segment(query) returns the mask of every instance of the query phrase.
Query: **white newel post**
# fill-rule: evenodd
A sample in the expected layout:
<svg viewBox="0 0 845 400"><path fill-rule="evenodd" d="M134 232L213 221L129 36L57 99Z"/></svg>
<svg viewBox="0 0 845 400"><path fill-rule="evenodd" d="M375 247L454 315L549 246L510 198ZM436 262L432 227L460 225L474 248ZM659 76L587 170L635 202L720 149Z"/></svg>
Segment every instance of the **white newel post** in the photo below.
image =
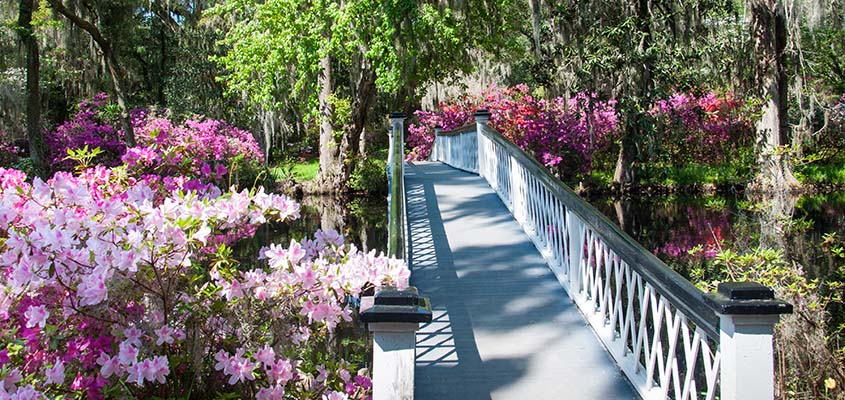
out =
<svg viewBox="0 0 845 400"><path fill-rule="evenodd" d="M566 221L567 233L569 237L569 258L568 262L569 268L569 296L576 300L580 299L581 293L581 265L583 249L584 245L583 240L583 227L580 219L573 211L566 209Z"/></svg>
<svg viewBox="0 0 845 400"><path fill-rule="evenodd" d="M431 309L428 299L420 296L416 288L412 287L402 290L387 287L376 293L371 307L362 299L360 321L367 323L369 331L373 333L373 400L412 400L414 396L414 378L416 333L421 323L429 323L432 318Z"/></svg>
<svg viewBox="0 0 845 400"><path fill-rule="evenodd" d="M485 157L481 138L482 136L482 127L487 125L492 114L486 109L479 109L474 112L474 118L476 122L476 144L477 142L476 151L477 167L479 175L484 173L481 171L482 157ZM488 155L485 163L490 162L489 158L492 155Z"/></svg>
<svg viewBox="0 0 845 400"><path fill-rule="evenodd" d="M394 112L390 114L391 128L392 126L392 133L394 140L398 140L400 148L404 149L404 125L405 115L400 112Z"/></svg>
<svg viewBox="0 0 845 400"><path fill-rule="evenodd" d="M440 139L440 135L442 131L442 127L438 125L434 127L435 133L435 138L433 142L431 151L429 159L432 161L442 161L441 153L439 153L441 146L437 144Z"/></svg>
<svg viewBox="0 0 845 400"><path fill-rule="evenodd" d="M780 314L792 313L792 305L774 298L773 289L754 282L725 282L719 284L718 291L707 295L708 302L713 306L720 319L720 336L719 349L721 356L720 379L720 392L722 400L742 400L749 399L770 400L774 398L774 358L772 336L774 325L778 322Z"/></svg>

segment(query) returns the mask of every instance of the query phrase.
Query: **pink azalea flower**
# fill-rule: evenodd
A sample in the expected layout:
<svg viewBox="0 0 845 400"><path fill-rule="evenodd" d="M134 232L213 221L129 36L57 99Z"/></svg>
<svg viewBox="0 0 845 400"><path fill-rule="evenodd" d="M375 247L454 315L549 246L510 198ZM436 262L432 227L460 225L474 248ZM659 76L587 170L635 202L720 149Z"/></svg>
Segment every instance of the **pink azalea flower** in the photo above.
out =
<svg viewBox="0 0 845 400"><path fill-rule="evenodd" d="M323 394L322 399L323 400L348 400L349 396L345 393L336 391L330 391L327 393Z"/></svg>
<svg viewBox="0 0 845 400"><path fill-rule="evenodd" d="M214 367L215 370L220 371L228 371L231 363L230 358L228 353L222 350L221 350L214 354L214 358L217 362Z"/></svg>
<svg viewBox="0 0 845 400"><path fill-rule="evenodd" d="M150 366L152 373L150 381L155 381L162 384L166 382L166 377L170 372L169 365L169 361L167 357L163 356L159 356L154 358Z"/></svg>
<svg viewBox="0 0 845 400"><path fill-rule="evenodd" d="M45 384L49 385L52 384L56 384L60 385L64 382L65 376L65 368L63 362L57 357L53 367L46 370L45 374L47 379L46 378Z"/></svg>
<svg viewBox="0 0 845 400"><path fill-rule="evenodd" d="M38 327L42 329L45 328L49 314L44 305L40 305L38 306L30 306L24 314L25 318L27 319L26 323L26 327L29 328Z"/></svg>
<svg viewBox="0 0 845 400"><path fill-rule="evenodd" d="M132 365L136 363L139 354L138 349L133 346L130 342L126 341L120 343L119 348L119 352L117 358L119 361L120 365Z"/></svg>
<svg viewBox="0 0 845 400"><path fill-rule="evenodd" d="M109 378L111 375L116 374L120 371L120 363L117 357L111 357L104 352L100 354L97 360L96 359L97 364L101 366L100 373L103 378Z"/></svg>
<svg viewBox="0 0 845 400"><path fill-rule="evenodd" d="M154 331L158 337L157 336L156 345L160 346L165 343L170 344L174 344L174 339L173 335L174 331L166 325L159 328Z"/></svg>
<svg viewBox="0 0 845 400"><path fill-rule="evenodd" d="M285 392L284 386L277 386L279 385L260 389L256 395L256 400L283 400Z"/></svg>
<svg viewBox="0 0 845 400"><path fill-rule="evenodd" d="M134 346L140 346L141 342L140 340L143 334L141 330L133 326L123 330L123 333L126 338L125 342L126 342Z"/></svg>
<svg viewBox="0 0 845 400"><path fill-rule="evenodd" d="M256 367L256 364L251 362L247 359L237 356L230 360L229 371L230 377L228 382L231 386L238 382L244 382L247 380L255 380L255 376L253 372Z"/></svg>
<svg viewBox="0 0 845 400"><path fill-rule="evenodd" d="M135 363L127 368L127 373L126 382L133 383L138 386L143 386L144 379L144 369L140 363Z"/></svg>
<svg viewBox="0 0 845 400"><path fill-rule="evenodd" d="M321 364L316 367L318 374L319 375L315 378L317 382L325 382L328 378L328 372L325 366Z"/></svg>
<svg viewBox="0 0 845 400"><path fill-rule="evenodd" d="M272 347L265 345L262 349L258 350L255 354L255 359L266 366L272 365L275 360L275 353Z"/></svg>
<svg viewBox="0 0 845 400"><path fill-rule="evenodd" d="M274 382L279 385L283 386L294 377L294 366L289 360L285 359L279 359L273 364L268 372L268 377L270 378L270 382Z"/></svg>

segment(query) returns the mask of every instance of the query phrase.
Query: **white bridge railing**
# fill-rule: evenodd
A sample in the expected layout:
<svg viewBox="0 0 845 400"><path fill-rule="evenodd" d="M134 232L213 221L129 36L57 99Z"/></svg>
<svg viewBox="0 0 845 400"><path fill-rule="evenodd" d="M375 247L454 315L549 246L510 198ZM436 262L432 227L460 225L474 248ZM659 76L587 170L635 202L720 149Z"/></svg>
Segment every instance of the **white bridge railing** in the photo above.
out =
<svg viewBox="0 0 845 400"><path fill-rule="evenodd" d="M754 283L723 283L717 293L705 294L658 259L577 195L535 160L487 125L490 114L483 109L475 113L476 124L448 132L438 132L431 159L477 174L486 179L545 258L560 282L584 315L618 365L644 399L716 399L727 400L772 399L774 394L772 332L779 314L791 312L791 305L775 299L771 289Z"/></svg>

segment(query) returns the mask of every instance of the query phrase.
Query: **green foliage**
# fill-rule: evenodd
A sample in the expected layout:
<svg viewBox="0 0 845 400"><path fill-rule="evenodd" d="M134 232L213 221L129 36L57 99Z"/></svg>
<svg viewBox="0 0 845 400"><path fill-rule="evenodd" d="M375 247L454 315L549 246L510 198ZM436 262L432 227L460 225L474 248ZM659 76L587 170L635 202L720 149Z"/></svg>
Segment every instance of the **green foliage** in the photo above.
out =
<svg viewBox="0 0 845 400"><path fill-rule="evenodd" d="M369 67L376 72L376 87L383 93L394 94L409 85L412 90L428 82L448 79L454 72L468 72L471 67L469 51L474 48L513 50L519 48L512 33L518 30L523 15L518 4L506 1L492 2L470 2L459 13L450 8L407 0L376 2L358 0L341 2L326 0L271 0L261 3L230 0L221 3L209 10L209 16L234 20L221 43L229 48L227 54L212 58L227 71L220 79L227 85L227 92L238 95L246 94L251 102L267 106L277 104L284 98L295 98L305 114L315 115L317 103L319 64L322 57L331 57L335 70L359 72ZM351 89L355 83L339 79L336 85ZM345 92L336 92L336 97L351 96Z"/></svg>
<svg viewBox="0 0 845 400"><path fill-rule="evenodd" d="M282 162L273 167L269 168L269 175L276 181L285 181L292 179L297 182L311 181L315 179L319 171L319 161L316 159L312 159L304 162L295 162L291 160Z"/></svg>
<svg viewBox="0 0 845 400"><path fill-rule="evenodd" d="M813 83L818 91L822 93L832 93L837 96L845 92L845 30L840 24L831 23L813 28L803 24L802 37L808 57L808 63L813 73ZM842 10L840 9L838 18L842 18Z"/></svg>
<svg viewBox="0 0 845 400"><path fill-rule="evenodd" d="M386 160L370 157L359 164L350 177L349 186L352 190L363 192L381 192L383 193L387 191L386 167Z"/></svg>
<svg viewBox="0 0 845 400"><path fill-rule="evenodd" d="M845 185L845 162L838 162L830 164L808 164L797 166L794 172L796 178L803 183L820 184L826 184Z"/></svg>
<svg viewBox="0 0 845 400"><path fill-rule="evenodd" d="M752 178L751 171L748 164L732 163L723 165L689 164L678 167L658 164L649 164L641 166L639 178L641 183L662 186L687 186L705 184L721 185L746 183Z"/></svg>
<svg viewBox="0 0 845 400"><path fill-rule="evenodd" d="M11 168L16 169L22 171L28 175L26 176L37 176L36 169L32 159L28 157L26 158L22 158L18 159L18 161L11 165Z"/></svg>
<svg viewBox="0 0 845 400"><path fill-rule="evenodd" d="M103 153L102 149L99 147L89 150L89 146L85 145L83 148L75 149L68 148L67 151L68 156L64 159L73 161L77 164L73 167L79 172L92 167L96 164L93 162L96 157Z"/></svg>

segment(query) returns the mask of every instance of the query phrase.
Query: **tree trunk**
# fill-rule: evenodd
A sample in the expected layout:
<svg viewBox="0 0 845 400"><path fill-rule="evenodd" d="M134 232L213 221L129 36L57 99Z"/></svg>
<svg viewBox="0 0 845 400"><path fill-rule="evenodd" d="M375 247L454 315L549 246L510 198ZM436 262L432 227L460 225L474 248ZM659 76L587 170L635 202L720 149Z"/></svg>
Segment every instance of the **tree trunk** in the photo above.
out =
<svg viewBox="0 0 845 400"><path fill-rule="evenodd" d="M625 185L633 183L634 179L633 165L634 157L636 153L636 149L634 137L637 135L636 129L636 121L632 121L627 128L621 139L614 175L614 183L621 185Z"/></svg>
<svg viewBox="0 0 845 400"><path fill-rule="evenodd" d="M351 112L351 120L344 130L344 136L342 140L341 153L341 158L357 159L360 164L365 160L366 139L363 133L366 124L369 111L375 99L376 91L375 83L376 75L367 61L363 61L360 75L356 80L356 91ZM348 177L351 175L356 163L348 162L343 163L344 176Z"/></svg>
<svg viewBox="0 0 845 400"><path fill-rule="evenodd" d="M320 170L317 181L321 191L334 192L341 188L345 185L341 163L339 158L340 152L339 144L334 139L334 127L332 123L333 109L331 102L332 90L332 69L330 56L326 55L320 60L321 72L318 81L320 92L318 97L320 122L319 149Z"/></svg>
<svg viewBox="0 0 845 400"><path fill-rule="evenodd" d="M632 206L631 198L627 197L620 197L614 201L614 207L617 218L617 222L622 230L628 232L632 227L632 222L633 214L631 210Z"/></svg>
<svg viewBox="0 0 845 400"><path fill-rule="evenodd" d="M636 94L634 101L636 105L635 110L646 109L651 102L651 98L653 86L653 58L648 53L651 43L651 14L649 8L649 0L637 0L636 12L637 30L642 34L636 50L634 65L630 68L632 77L628 79L633 82L633 90ZM638 141L642 139L644 133L642 127L646 116L643 112L630 110L626 119L626 126L620 141L620 147L614 177L614 183L621 184L629 184L634 182L634 174L633 165Z"/></svg>
<svg viewBox="0 0 845 400"><path fill-rule="evenodd" d="M540 23L542 17L541 6L541 0L529 0L529 5L531 9L532 21L532 34L535 62L539 65L541 58L540 36L541 32Z"/></svg>
<svg viewBox="0 0 845 400"><path fill-rule="evenodd" d="M762 212L759 213L760 229L760 246L766 248L774 249L783 251L785 259L792 259L791 249L788 245L788 233L789 229L788 224L793 221L793 215L798 196L785 190L774 190L763 193L749 193L748 197L751 202L764 205Z"/></svg>
<svg viewBox="0 0 845 400"><path fill-rule="evenodd" d="M757 180L763 190L788 190L799 185L792 173L791 163L783 147L789 145L787 118L788 85L785 50L787 35L784 5L780 0L750 0L751 25L756 55L755 72L758 94L764 101L763 114L756 127L760 151L758 159L761 168Z"/></svg>
<svg viewBox="0 0 845 400"><path fill-rule="evenodd" d="M75 25L86 31L97 44L102 52L106 67L112 80L116 97L121 114L121 120L125 135L124 140L127 146L134 147L136 144L133 127L131 121L124 91L122 83L124 75L110 42L105 38L97 27L92 23L75 14L66 8L61 0L48 0L52 7L58 12L63 15Z"/></svg>
<svg viewBox="0 0 845 400"><path fill-rule="evenodd" d="M24 46L26 53L26 129L30 156L36 173L42 178L46 178L46 172L44 165L43 139L41 129L40 62L38 44L35 38L31 25L34 0L19 0L19 16L18 23L20 39Z"/></svg>

